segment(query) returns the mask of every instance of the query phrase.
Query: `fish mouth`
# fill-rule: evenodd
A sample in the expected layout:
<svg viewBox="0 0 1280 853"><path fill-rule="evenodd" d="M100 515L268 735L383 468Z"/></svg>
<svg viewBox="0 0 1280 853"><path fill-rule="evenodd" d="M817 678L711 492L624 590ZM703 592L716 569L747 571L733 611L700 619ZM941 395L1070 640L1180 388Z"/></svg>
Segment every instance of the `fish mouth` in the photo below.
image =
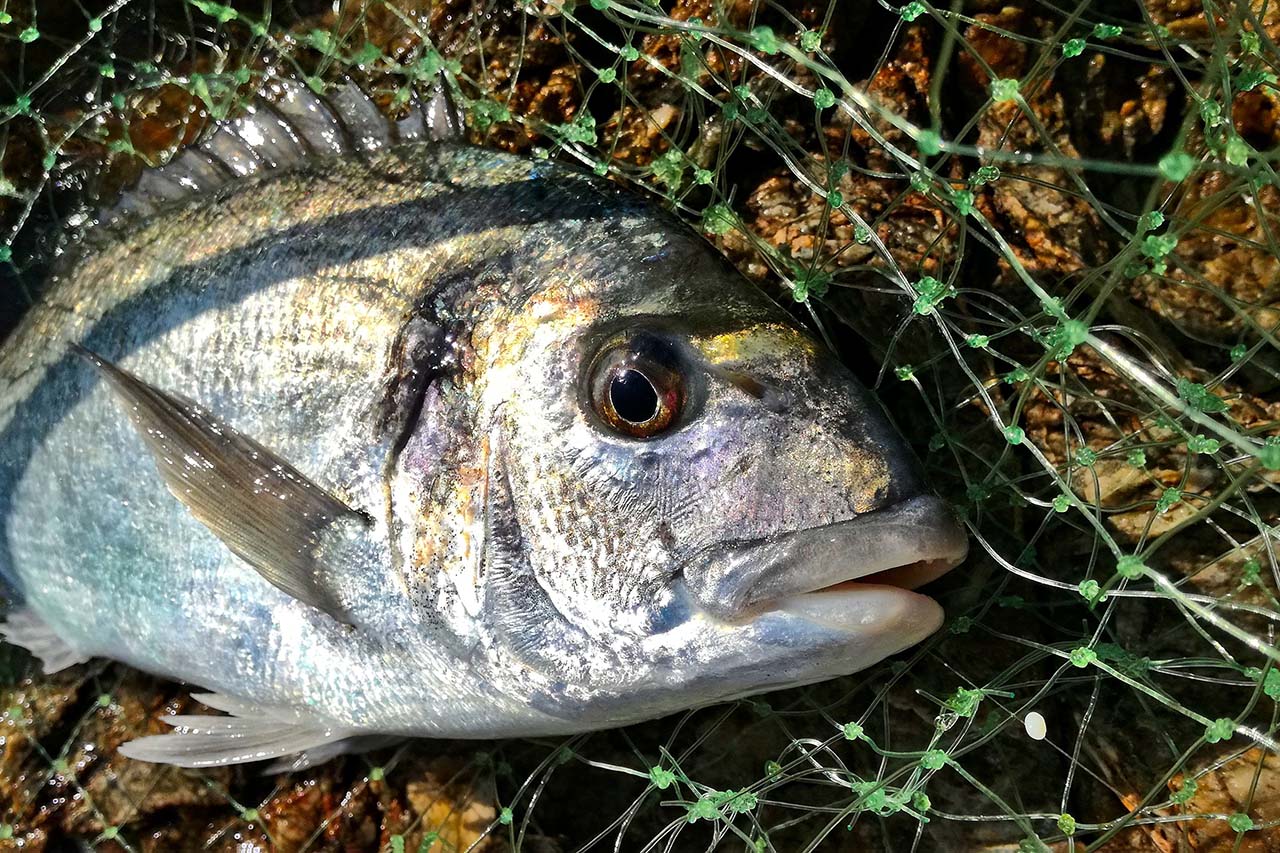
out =
<svg viewBox="0 0 1280 853"><path fill-rule="evenodd" d="M842 604L874 587L881 596L895 589L915 600L915 608L938 607L928 598L910 591L946 573L964 560L969 545L964 529L941 499L931 495L919 495L885 508L834 523L715 546L685 572L685 583L706 613L727 621L750 619L770 610L809 615L824 623L863 619L854 607L845 618L837 618Z"/></svg>

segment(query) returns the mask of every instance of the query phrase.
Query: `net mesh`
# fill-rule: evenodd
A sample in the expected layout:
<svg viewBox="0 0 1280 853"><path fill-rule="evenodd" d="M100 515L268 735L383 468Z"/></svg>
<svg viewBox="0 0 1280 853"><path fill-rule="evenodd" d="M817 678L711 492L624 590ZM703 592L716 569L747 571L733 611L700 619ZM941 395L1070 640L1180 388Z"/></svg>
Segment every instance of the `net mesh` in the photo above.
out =
<svg viewBox="0 0 1280 853"><path fill-rule="evenodd" d="M941 4L820 0L591 0L587 2L216 2L212 0L0 0L0 302L6 327L40 291L60 240L99 204L253 97L269 78L287 76L321 91L351 77L391 115L444 72L460 94L473 141L538 157L565 158L667 201L739 266L815 326L887 403L923 457L931 484L961 508L975 543L971 560L936 586L949 619L938 635L895 659L849 678L584 737L477 744L417 742L278 777L243 768L199 773L126 761L114 748L191 703L183 689L101 661L48 677L8 646L0 658L0 849L387 851L1265 850L1280 842L1276 645L1280 381L1276 172L1280 11L1269 0Z"/></svg>

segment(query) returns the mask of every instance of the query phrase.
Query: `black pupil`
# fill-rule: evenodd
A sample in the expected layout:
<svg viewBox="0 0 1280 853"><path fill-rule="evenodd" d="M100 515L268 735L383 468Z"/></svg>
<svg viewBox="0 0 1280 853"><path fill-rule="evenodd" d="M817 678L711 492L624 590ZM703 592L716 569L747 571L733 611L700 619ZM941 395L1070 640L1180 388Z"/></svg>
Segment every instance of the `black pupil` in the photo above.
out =
<svg viewBox="0 0 1280 853"><path fill-rule="evenodd" d="M659 403L657 392L646 376L638 371L631 369L625 369L614 376L609 389L610 399L614 410L620 418L633 424L644 424L658 415Z"/></svg>

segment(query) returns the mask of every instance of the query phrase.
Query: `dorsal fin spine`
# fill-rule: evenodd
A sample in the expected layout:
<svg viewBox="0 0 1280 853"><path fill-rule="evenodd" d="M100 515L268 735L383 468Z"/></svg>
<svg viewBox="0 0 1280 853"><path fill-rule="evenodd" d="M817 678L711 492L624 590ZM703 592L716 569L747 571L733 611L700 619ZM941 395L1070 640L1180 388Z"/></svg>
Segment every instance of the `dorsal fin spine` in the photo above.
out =
<svg viewBox="0 0 1280 853"><path fill-rule="evenodd" d="M244 114L218 124L196 145L186 148L165 165L145 171L135 186L124 194L103 218L111 220L127 213L150 215L161 205L212 191L245 176L287 168L317 157L368 154L401 142L460 140L466 128L443 80L438 83L429 102L423 103L416 93L409 100L410 113L397 121L386 117L366 93L349 81L335 90L330 97L322 97L296 81L278 80L279 94L274 100L258 100Z"/></svg>

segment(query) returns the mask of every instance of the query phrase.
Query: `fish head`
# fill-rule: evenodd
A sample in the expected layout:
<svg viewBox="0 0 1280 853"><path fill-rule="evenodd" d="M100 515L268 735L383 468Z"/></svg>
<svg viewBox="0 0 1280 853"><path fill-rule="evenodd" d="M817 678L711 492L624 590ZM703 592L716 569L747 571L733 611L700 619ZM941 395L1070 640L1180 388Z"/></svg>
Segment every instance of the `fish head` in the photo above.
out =
<svg viewBox="0 0 1280 853"><path fill-rule="evenodd" d="M925 491L910 450L876 400L818 340L695 237L663 235L658 252L631 245L624 254L646 259L611 267L598 256L616 257L620 241L603 253L597 245L558 267L576 271L563 286L543 284L517 313L476 336L479 411L488 412L483 567L476 571L493 660L491 677L540 711L582 726L612 726L749 693L821 680L859 670L920 641L941 626L943 609L914 588L956 566L966 555L966 535L942 501Z"/></svg>

